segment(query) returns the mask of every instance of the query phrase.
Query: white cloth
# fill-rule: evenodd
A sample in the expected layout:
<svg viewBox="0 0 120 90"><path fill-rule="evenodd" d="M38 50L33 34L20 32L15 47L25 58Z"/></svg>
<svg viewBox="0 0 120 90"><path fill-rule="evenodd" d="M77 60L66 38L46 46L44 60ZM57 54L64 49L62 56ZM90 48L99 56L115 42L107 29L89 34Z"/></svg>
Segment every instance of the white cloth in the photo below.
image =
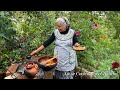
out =
<svg viewBox="0 0 120 90"><path fill-rule="evenodd" d="M73 43L74 30L72 29L71 28L67 34L60 34L59 30L57 28L54 32L55 36L55 46L54 53L55 57L57 54L58 56L57 60L58 58L58 63L56 67L56 70L63 71L70 71L74 69L76 65L77 66L78 65L77 62L76 50L75 52L72 47Z"/></svg>

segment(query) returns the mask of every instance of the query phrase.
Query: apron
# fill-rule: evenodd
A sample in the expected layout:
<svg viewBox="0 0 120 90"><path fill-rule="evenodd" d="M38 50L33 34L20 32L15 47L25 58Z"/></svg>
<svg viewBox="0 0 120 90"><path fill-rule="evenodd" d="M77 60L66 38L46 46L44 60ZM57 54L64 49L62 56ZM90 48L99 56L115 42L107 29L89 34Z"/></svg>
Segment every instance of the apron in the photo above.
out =
<svg viewBox="0 0 120 90"><path fill-rule="evenodd" d="M61 71L71 71L75 69L75 66L78 66L77 60L76 51L73 50L72 45L73 47L73 42L74 30L70 29L67 34L60 34L59 30L57 28L54 32L55 36L55 45L54 54L55 56L58 55L57 60L58 58L58 63L55 69Z"/></svg>

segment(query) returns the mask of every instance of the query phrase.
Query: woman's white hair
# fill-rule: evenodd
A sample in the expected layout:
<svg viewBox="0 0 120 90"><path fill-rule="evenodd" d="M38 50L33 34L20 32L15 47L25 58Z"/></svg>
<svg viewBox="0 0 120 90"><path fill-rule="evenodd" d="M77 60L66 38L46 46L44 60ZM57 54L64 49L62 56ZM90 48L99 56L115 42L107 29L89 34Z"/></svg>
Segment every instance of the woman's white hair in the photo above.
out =
<svg viewBox="0 0 120 90"><path fill-rule="evenodd" d="M64 25L68 27L70 26L70 24L69 20L65 17L61 17L56 20L56 23L59 22L60 22Z"/></svg>

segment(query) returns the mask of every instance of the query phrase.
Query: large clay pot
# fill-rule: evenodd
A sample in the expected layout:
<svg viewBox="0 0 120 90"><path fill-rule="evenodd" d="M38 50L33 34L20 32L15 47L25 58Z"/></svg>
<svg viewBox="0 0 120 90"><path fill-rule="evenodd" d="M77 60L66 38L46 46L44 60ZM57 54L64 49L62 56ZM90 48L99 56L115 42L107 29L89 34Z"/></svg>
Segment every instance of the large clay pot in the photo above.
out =
<svg viewBox="0 0 120 90"><path fill-rule="evenodd" d="M44 57L40 57L38 60L38 66L44 70L42 71L49 71L56 67L57 63L57 58L53 59L51 64L50 64L46 66L47 65L42 65L41 63L42 61L46 61L54 57L50 56L42 56Z"/></svg>
<svg viewBox="0 0 120 90"><path fill-rule="evenodd" d="M35 76L38 72L38 65L33 62L29 62L25 65L24 74L29 78L34 78Z"/></svg>

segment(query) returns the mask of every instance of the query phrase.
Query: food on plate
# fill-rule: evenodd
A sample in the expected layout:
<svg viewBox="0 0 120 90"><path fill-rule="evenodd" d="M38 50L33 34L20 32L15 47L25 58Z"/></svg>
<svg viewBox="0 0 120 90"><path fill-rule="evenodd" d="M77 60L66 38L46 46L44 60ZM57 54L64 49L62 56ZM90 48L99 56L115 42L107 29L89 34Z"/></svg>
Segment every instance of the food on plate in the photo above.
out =
<svg viewBox="0 0 120 90"><path fill-rule="evenodd" d="M82 51L86 49L85 47L79 46L77 47L73 47L73 50L78 51Z"/></svg>

